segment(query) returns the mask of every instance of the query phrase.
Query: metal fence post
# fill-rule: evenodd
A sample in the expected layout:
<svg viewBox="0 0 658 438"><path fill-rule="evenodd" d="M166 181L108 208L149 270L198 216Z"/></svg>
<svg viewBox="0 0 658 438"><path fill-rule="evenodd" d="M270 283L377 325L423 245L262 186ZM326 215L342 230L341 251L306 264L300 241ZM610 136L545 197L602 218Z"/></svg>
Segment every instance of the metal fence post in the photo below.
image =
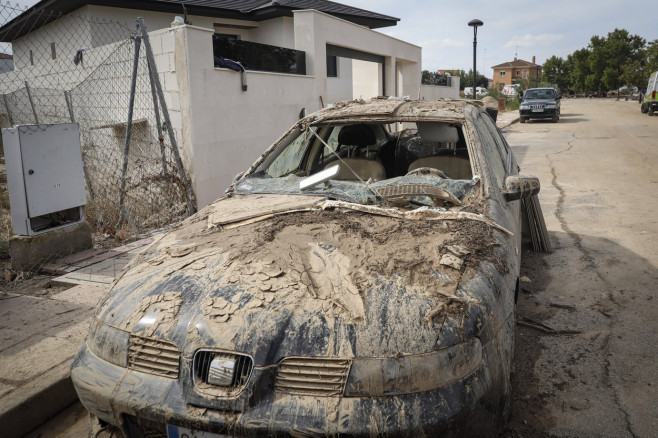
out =
<svg viewBox="0 0 658 438"><path fill-rule="evenodd" d="M165 149L163 132L161 120L159 110L158 99L154 83L154 73L151 65L147 62L149 74L149 79L153 101L156 120L157 129L158 133L158 138L160 149L162 162L162 166L163 176L167 174Z"/></svg>
<svg viewBox="0 0 658 438"><path fill-rule="evenodd" d="M128 164L128 158L130 147L130 140L132 124L133 113L137 74L139 59L139 55L141 43L141 38L137 35L135 38L135 49L132 73L129 101L128 116L126 124L126 131L125 140L123 161L121 181L121 186L119 200L119 207L120 217L118 226L121 222L121 216L132 226L133 225L129 219L127 213L124 208L125 189L126 181L126 176Z"/></svg>
<svg viewBox="0 0 658 438"><path fill-rule="evenodd" d="M188 216L196 212L196 208L194 204L194 196L190 181L184 169L177 143L170 119L161 84L159 78L149 38L145 24L142 17L138 17L137 21L143 37L146 51L147 62L152 69L152 75L158 96L162 109L164 120L170 139L177 169L181 181L184 186L186 195L187 210Z"/></svg>
<svg viewBox="0 0 658 438"><path fill-rule="evenodd" d="M25 86L30 104L34 115L35 120L35 124L39 125L39 121L36 109L33 100L28 82L29 81L25 81Z"/></svg>
<svg viewBox="0 0 658 438"><path fill-rule="evenodd" d="M64 95L66 102L71 122L75 124L75 119L73 109L71 96L69 91L64 91Z"/></svg>

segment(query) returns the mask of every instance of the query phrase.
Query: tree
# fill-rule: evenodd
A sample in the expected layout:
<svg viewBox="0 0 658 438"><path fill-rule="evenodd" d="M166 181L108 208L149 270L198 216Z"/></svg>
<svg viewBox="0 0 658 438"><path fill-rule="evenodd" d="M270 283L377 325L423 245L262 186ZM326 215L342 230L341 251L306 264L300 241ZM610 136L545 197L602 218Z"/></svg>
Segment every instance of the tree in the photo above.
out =
<svg viewBox="0 0 658 438"><path fill-rule="evenodd" d="M568 56L567 61L572 65L572 69L570 79L571 83L571 87L577 91L582 92L588 90L587 83L587 77L590 75L591 71L588 60L590 52L587 48L583 48L574 52Z"/></svg>
<svg viewBox="0 0 658 438"><path fill-rule="evenodd" d="M543 63L543 79L550 84L556 84L559 90L566 90L570 88L570 81L569 77L570 75L569 66L571 65L561 58L556 56L552 56Z"/></svg>

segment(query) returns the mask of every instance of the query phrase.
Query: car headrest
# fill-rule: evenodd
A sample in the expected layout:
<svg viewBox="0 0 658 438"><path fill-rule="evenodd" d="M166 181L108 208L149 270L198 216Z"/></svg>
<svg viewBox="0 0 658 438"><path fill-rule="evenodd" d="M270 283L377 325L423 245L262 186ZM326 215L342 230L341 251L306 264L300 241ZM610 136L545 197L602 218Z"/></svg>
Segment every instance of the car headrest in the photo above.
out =
<svg viewBox="0 0 658 438"><path fill-rule="evenodd" d="M459 139L457 128L446 124L429 122L417 122L418 133L424 141L443 143L457 143Z"/></svg>
<svg viewBox="0 0 658 438"><path fill-rule="evenodd" d="M364 124L360 124L356 125L349 125L342 128L338 135L338 143L342 145L357 146L368 146L376 143L377 139L371 127Z"/></svg>

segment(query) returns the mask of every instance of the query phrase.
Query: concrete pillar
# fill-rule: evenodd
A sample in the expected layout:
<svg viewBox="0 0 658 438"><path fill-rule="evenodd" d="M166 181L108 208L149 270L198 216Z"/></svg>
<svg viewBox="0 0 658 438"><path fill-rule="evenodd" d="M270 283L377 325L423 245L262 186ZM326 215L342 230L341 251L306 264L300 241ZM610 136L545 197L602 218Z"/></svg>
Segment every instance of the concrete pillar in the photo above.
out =
<svg viewBox="0 0 658 438"><path fill-rule="evenodd" d="M398 91L396 86L397 84L397 58L394 56L386 56L384 64L384 94L391 96L396 96Z"/></svg>

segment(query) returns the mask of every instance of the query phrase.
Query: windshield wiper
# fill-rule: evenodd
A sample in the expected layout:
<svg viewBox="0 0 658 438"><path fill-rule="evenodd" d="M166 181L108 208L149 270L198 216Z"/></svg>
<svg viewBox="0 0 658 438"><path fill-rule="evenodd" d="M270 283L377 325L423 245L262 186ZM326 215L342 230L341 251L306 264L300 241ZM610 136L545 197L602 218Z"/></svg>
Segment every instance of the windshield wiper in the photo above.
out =
<svg viewBox="0 0 658 438"><path fill-rule="evenodd" d="M332 153L336 156L341 163L348 168L351 173L360 181L360 183L373 193L377 199L381 199L381 195L358 175L328 144L314 131L310 131L323 145L325 147Z"/></svg>

